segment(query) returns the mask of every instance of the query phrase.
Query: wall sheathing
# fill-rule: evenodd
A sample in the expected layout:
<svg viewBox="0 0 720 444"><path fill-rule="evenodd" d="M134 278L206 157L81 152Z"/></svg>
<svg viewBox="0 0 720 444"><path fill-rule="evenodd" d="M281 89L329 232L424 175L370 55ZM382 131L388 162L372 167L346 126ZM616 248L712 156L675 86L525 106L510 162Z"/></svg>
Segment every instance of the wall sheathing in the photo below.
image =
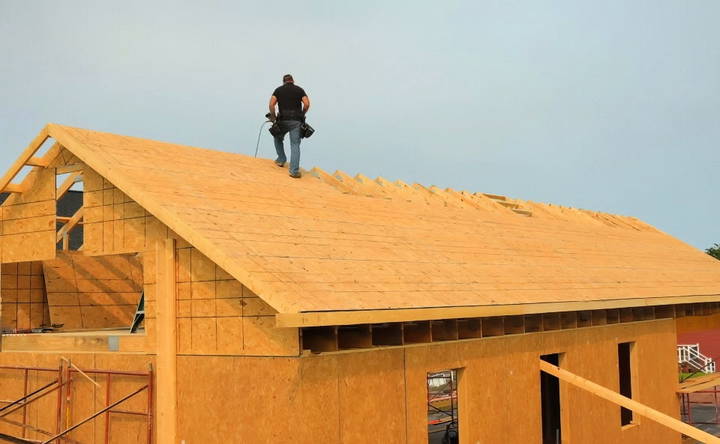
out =
<svg viewBox="0 0 720 444"><path fill-rule="evenodd" d="M2 230L0 236L1 263L19 262L50 259L55 256L56 220L56 189L55 170L36 168L29 172L23 184L27 184L28 188L26 192L11 195L0 207L1 213Z"/></svg>
<svg viewBox="0 0 720 444"><path fill-rule="evenodd" d="M167 229L165 235L178 239L176 251L177 303L177 349L179 354L244 355L275 356L297 356L299 352L299 342L298 329L274 329L274 310L246 287L225 272L196 249ZM155 266L154 257L149 250L145 256L145 295L150 307L147 311L146 324L153 325L155 320L154 306L155 296Z"/></svg>
<svg viewBox="0 0 720 444"><path fill-rule="evenodd" d="M83 172L84 186L84 230L85 235L84 244L84 251L89 254L112 254L136 252L145 250L147 237L152 235L159 222L125 194L90 168L86 167Z"/></svg>
<svg viewBox="0 0 720 444"><path fill-rule="evenodd" d="M42 262L22 262L15 263L2 264L0 303L3 304L0 308L0 331L25 330L41 327L43 325L50 325L47 301L45 295Z"/></svg>
<svg viewBox="0 0 720 444"><path fill-rule="evenodd" d="M538 361L541 354L565 352L562 367L614 390L618 390L617 361L617 342L636 341L638 386L633 398L677 418L679 406L674 391L676 380L674 325L672 319L593 328L434 344L361 352L345 352L296 358L217 357L178 356L178 438L187 442L230 442L357 443L380 442L414 444L427 442L426 376L428 372L460 368L460 435L463 443L532 443L540 440L540 384ZM621 429L619 407L576 388L562 384L561 391L564 413L564 435L571 443L680 443L680 435L660 425L639 417L637 425Z"/></svg>
<svg viewBox="0 0 720 444"><path fill-rule="evenodd" d="M688 316L676 319L677 333L679 334L707 330L720 329L720 314L712 314L714 315L702 316Z"/></svg>
<svg viewBox="0 0 720 444"><path fill-rule="evenodd" d="M47 298L50 310L50 316L53 324L63 324L63 329L82 329L124 327L130 326L139 301L143 283L142 265L136 254L120 254L105 256L87 256L79 252L58 252L56 259L42 262L47 290Z"/></svg>

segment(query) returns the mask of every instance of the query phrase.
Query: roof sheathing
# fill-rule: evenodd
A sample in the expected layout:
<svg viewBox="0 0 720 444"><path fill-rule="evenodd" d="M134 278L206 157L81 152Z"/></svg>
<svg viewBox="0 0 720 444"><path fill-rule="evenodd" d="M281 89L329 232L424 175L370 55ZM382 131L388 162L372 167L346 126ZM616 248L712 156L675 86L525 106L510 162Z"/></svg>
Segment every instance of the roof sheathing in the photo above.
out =
<svg viewBox="0 0 720 444"><path fill-rule="evenodd" d="M720 292L720 264L703 253L633 218L515 200L534 215L525 217L483 195L366 178L317 171L295 182L268 161L239 155L53 125L47 126L51 136L280 312L278 325L292 326L412 320L572 310L586 307L609 308L673 303L718 301Z"/></svg>

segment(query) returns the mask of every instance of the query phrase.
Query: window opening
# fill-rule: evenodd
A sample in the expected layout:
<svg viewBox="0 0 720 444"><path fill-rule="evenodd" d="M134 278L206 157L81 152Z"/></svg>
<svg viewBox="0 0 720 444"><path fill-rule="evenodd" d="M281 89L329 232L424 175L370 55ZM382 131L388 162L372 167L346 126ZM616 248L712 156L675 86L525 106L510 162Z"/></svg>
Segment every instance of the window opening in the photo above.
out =
<svg viewBox="0 0 720 444"><path fill-rule="evenodd" d="M459 444L458 409L458 369L453 369L434 373L427 373L427 394L428 444Z"/></svg>
<svg viewBox="0 0 720 444"><path fill-rule="evenodd" d="M56 175L56 181L57 193L56 212L57 216L56 231L59 233L56 248L59 250L79 250L83 244L84 240L84 234L83 219L80 212L83 207L83 202L84 198L82 177L79 172L75 172Z"/></svg>
<svg viewBox="0 0 720 444"><path fill-rule="evenodd" d="M541 405L542 439L542 444L560 444L562 439L561 428L560 395L560 386L558 377L540 371ZM558 367L560 360L560 354L555 354L541 355L540 359Z"/></svg>
<svg viewBox="0 0 720 444"><path fill-rule="evenodd" d="M631 360L631 355L634 344L630 342L618 343L618 366L619 388L620 394L628 398L632 398L632 383ZM633 423L633 411L624 407L620 407L621 426L625 426Z"/></svg>

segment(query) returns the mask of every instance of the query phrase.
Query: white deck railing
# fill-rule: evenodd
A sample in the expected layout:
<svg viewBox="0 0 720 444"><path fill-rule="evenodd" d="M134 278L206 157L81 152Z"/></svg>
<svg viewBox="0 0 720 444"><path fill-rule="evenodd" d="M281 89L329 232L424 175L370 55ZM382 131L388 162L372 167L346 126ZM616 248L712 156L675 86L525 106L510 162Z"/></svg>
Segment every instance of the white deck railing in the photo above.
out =
<svg viewBox="0 0 720 444"><path fill-rule="evenodd" d="M714 373L716 369L716 365L712 358L706 356L701 353L699 348L699 344L677 344L678 362L680 364L687 364L692 370L705 372L706 373Z"/></svg>

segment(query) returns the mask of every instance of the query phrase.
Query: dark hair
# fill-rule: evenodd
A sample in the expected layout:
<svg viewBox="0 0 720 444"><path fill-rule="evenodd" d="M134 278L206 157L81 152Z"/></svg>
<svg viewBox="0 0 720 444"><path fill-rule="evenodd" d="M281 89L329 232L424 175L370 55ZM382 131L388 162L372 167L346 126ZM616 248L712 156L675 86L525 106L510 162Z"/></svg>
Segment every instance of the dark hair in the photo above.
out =
<svg viewBox="0 0 720 444"><path fill-rule="evenodd" d="M287 74L283 76L283 81L284 83L289 82L294 82L292 75L288 74Z"/></svg>

